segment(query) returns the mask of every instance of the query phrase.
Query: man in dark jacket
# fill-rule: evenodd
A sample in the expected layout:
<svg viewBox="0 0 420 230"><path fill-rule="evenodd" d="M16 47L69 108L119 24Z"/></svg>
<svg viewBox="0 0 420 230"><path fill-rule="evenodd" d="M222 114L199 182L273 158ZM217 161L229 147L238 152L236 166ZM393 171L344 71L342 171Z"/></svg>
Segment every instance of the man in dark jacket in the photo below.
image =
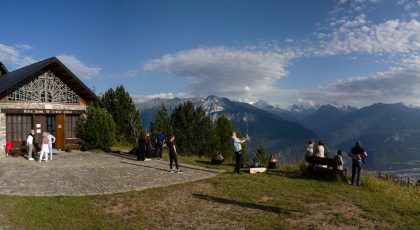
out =
<svg viewBox="0 0 420 230"><path fill-rule="evenodd" d="M361 145L362 145L360 141L356 141L356 146L352 148L349 154L350 157L352 157L352 172L351 185L353 185L355 180L356 173L357 171L357 185L360 186L361 184L361 177L360 173L361 173L362 160L366 157L367 157L367 154Z"/></svg>
<svg viewBox="0 0 420 230"><path fill-rule="evenodd" d="M162 131L160 129L159 131L156 135L155 139L156 143L156 156L157 154L159 158L162 159L162 156L163 146L165 142L165 137Z"/></svg>

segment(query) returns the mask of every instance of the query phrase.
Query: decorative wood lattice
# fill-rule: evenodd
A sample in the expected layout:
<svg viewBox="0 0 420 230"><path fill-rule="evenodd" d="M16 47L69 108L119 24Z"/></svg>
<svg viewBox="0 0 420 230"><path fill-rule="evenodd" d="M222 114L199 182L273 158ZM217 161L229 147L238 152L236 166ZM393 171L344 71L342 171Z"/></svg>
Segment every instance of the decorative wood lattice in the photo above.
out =
<svg viewBox="0 0 420 230"><path fill-rule="evenodd" d="M8 101L15 101L24 102L28 101L35 102L63 103L76 104L78 103L78 95L72 90L52 72L49 70L41 74L37 74L18 85L10 89L8 93Z"/></svg>

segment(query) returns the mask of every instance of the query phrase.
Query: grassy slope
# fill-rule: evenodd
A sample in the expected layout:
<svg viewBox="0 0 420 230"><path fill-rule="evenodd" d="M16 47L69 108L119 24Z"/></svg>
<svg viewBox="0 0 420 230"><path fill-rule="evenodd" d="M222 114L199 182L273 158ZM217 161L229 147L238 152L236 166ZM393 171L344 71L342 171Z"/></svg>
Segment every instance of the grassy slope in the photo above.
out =
<svg viewBox="0 0 420 230"><path fill-rule="evenodd" d="M301 175L296 167L284 167L266 174L252 175L248 174L234 175L229 172L213 178L200 181L141 191L136 191L120 194L78 197L34 197L0 196L0 224L15 229L122 229L187 228L214 229L227 228L231 229L244 228L256 229L325 228L347 227L352 228L415 229L420 227L420 190L416 188L408 188L374 178L364 178L364 185L358 188L333 180L327 180L322 177ZM182 158L181 161L207 166L206 160L197 158ZM216 166L231 171L232 167Z"/></svg>

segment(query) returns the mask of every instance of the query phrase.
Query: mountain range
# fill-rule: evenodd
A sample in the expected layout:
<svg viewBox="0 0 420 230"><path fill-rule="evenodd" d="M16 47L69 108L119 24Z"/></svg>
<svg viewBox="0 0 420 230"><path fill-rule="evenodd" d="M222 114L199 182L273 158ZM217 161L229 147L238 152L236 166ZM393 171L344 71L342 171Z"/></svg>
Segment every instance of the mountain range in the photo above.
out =
<svg viewBox="0 0 420 230"><path fill-rule="evenodd" d="M206 98L201 97L195 98L184 98L186 99L176 98L167 100L157 99L144 103L140 103L136 105L141 114L143 123L146 129L163 103L168 108L168 112L172 113L173 108L189 100L193 102L196 106L202 106L207 115L211 117L214 124L223 113L229 118L237 130L242 134L247 134L252 138L247 144L247 149L249 154L254 153L261 143L263 144L267 151L272 154L281 155L282 158L289 161L299 159L304 152L305 146L301 143L306 143L308 139L312 138L317 135L311 130L302 126L301 124L285 119L280 116L268 111L256 107L247 103L232 101L226 98L214 96L209 96Z"/></svg>
<svg viewBox="0 0 420 230"><path fill-rule="evenodd" d="M307 141L312 138L317 140L321 138L325 141L331 158L339 148L347 152L360 139L369 155L366 161L367 166L372 169L390 170L420 167L420 109L407 106L401 103L393 104L386 104L378 103L358 109L350 106L326 105L315 107L306 107L298 105L291 106L287 109L277 107L263 101L259 101L251 105L247 103L232 101L226 98L214 96L208 97L161 99L156 99L143 103L136 104L142 115L143 123L147 126L153 119L162 104L166 105L171 114L172 109L188 100L192 101L197 106L203 106L207 114L215 121L222 114L228 116L238 130L243 134L248 133L252 138L247 147L251 155L261 143L266 147L268 153L279 154L281 159L285 161L294 161L302 159L306 146Z"/></svg>

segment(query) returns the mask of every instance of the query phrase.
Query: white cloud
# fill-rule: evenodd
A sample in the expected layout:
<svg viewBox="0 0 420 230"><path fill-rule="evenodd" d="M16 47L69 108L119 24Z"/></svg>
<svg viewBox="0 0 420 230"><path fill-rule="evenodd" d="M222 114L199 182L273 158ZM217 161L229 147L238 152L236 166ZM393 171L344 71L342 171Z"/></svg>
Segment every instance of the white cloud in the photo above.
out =
<svg viewBox="0 0 420 230"><path fill-rule="evenodd" d="M19 44L21 45L16 45L16 47L22 50L30 50L34 48L30 45L26 44Z"/></svg>
<svg viewBox="0 0 420 230"><path fill-rule="evenodd" d="M327 35L323 34L319 34L320 39L319 49L315 49L313 55L317 56L321 56L353 53L354 52L374 54L381 54L385 53L392 54L400 54L420 51L420 21L413 19L406 21L395 19L385 21L385 22L373 25L367 23L364 16L359 16L352 20L348 20L340 23L341 25L334 31Z"/></svg>
<svg viewBox="0 0 420 230"><path fill-rule="evenodd" d="M358 106L363 106L378 102L391 103L402 102L413 105L420 106L420 77L420 56L412 56L402 61L400 65L396 67L392 67L385 71L379 72L366 76L355 77L339 80L324 86L320 86L315 90L308 92L303 92L305 100L310 100L320 104L328 103L335 104L346 104Z"/></svg>
<svg viewBox="0 0 420 230"><path fill-rule="evenodd" d="M75 75L84 80L90 79L91 78L100 74L101 70L101 68L97 67L90 67L83 63L73 55L62 54L57 56L57 58L71 70Z"/></svg>
<svg viewBox="0 0 420 230"><path fill-rule="evenodd" d="M14 66L18 68L31 64L35 62L35 60L29 56L21 54L21 50L22 49L17 46L16 47L10 46L3 44L0 43L0 61L1 61L5 64Z"/></svg>
<svg viewBox="0 0 420 230"><path fill-rule="evenodd" d="M413 10L415 5L408 1L403 1L392 3L403 11L406 4L411 4L405 17L393 18L380 18L371 17L373 11L381 9L378 4L386 2L379 0L335 0L336 5L329 14L330 18L320 25L314 37L305 39L289 38L282 42L276 41L268 41L252 46L237 48L216 47L191 49L163 56L145 63L140 71L127 72L127 76L136 76L142 71L162 70L187 80L188 84L187 89L188 93L194 95L203 95L214 94L242 101L255 101L262 99L271 102L283 103L287 101L294 101L298 103L315 103L319 104L328 103L339 104L344 103L354 105L366 104L380 101L385 102L401 101L413 104L420 104L416 97L420 98L415 92L414 87L420 87L418 83L420 72L407 60L417 60L420 52L420 20L417 20L418 12ZM288 74L286 68L288 63L293 60L304 57L314 57L337 56L345 54L349 56L349 60L358 59L360 54L369 54L372 61L398 63L394 68L364 76L344 79L320 87L315 91L304 92L292 89L281 89L275 86L278 81Z"/></svg>
<svg viewBox="0 0 420 230"><path fill-rule="evenodd" d="M200 48L177 52L178 53L165 55L160 58L146 62L143 67L143 71L162 70L187 80L188 82L187 88L190 94L197 95L205 95L214 94L220 96L225 96L241 100L254 98L261 94L277 90L272 86L277 80L287 75L285 66L290 59L292 54L288 53L283 54L279 52L268 51L263 48L258 49L255 45L252 49L245 48L239 49L222 47L204 48Z"/></svg>
<svg viewBox="0 0 420 230"><path fill-rule="evenodd" d="M11 70L23 67L32 64L38 61L25 54L27 53L24 52L33 49L33 47L27 44L16 45L14 46L10 46L0 43L0 61L7 65L10 65L16 68L8 69ZM65 65L79 77L82 79L89 79L94 76L98 75L100 73L101 69L97 67L91 67L86 65L76 58L75 56L63 54L56 57L61 60Z"/></svg>

